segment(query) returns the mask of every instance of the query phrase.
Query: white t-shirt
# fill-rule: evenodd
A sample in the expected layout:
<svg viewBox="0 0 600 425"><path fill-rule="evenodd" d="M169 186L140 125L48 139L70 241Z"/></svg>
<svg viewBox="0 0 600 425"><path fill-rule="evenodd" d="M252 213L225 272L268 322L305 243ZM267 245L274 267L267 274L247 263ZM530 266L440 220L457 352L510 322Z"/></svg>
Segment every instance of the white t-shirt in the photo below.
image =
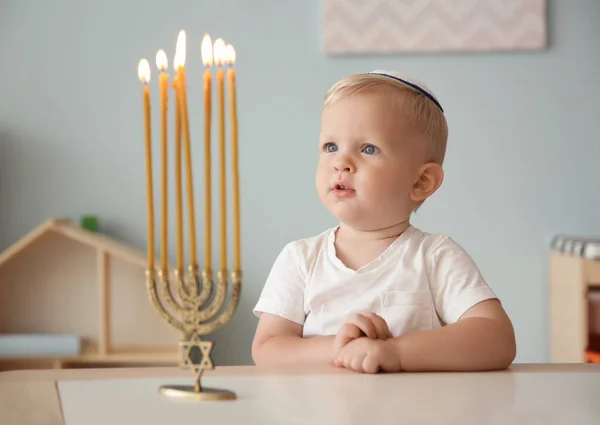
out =
<svg viewBox="0 0 600 425"><path fill-rule="evenodd" d="M407 333L437 328L457 321L469 308L482 301L496 297L483 278L475 263L465 250L448 236L423 232L410 225L387 249L371 262L355 271L346 267L336 255L334 243L336 228L329 229L316 236L291 242L284 247L272 267L254 311L257 316L264 312L280 316L303 326L304 337L335 334L351 314L363 312L374 312L385 319L394 337Z"/></svg>

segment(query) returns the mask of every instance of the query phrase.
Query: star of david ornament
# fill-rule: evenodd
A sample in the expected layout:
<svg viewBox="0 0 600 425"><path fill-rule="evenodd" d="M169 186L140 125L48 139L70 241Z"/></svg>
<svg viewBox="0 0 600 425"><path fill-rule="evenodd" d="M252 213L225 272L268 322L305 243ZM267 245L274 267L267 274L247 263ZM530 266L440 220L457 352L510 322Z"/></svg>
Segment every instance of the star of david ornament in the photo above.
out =
<svg viewBox="0 0 600 425"><path fill-rule="evenodd" d="M180 342L180 351L182 355L180 362L180 367L190 369L194 371L196 375L201 373L207 369L213 369L214 367L210 357L210 353L213 347L213 343L210 341L202 341L198 335L194 334L189 341Z"/></svg>
<svg viewBox="0 0 600 425"><path fill-rule="evenodd" d="M236 395L231 391L213 388L206 388L201 385L201 377L205 370L214 368L210 355L213 347L213 342L209 341L202 341L197 334L193 334L189 340L184 341L179 344L181 358L180 356L179 366L192 371L195 378L195 386L175 385L164 386L160 388L161 393L171 396L175 396L205 400L232 400L236 399Z"/></svg>

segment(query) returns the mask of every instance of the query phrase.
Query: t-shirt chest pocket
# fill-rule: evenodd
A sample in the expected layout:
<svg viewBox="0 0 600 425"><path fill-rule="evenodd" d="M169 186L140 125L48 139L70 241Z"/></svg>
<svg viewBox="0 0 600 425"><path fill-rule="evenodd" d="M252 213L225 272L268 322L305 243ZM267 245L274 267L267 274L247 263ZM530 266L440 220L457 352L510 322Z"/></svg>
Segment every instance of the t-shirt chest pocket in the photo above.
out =
<svg viewBox="0 0 600 425"><path fill-rule="evenodd" d="M426 290L406 291L394 290L385 292L381 295L382 309L382 316L386 321L394 337L411 332L433 329L433 313L432 300L430 292Z"/></svg>

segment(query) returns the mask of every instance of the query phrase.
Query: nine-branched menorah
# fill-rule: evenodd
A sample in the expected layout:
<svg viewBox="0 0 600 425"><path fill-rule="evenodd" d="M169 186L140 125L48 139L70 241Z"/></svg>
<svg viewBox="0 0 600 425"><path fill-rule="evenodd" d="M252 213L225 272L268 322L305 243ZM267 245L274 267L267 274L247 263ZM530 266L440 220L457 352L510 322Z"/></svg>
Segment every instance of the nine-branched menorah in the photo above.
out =
<svg viewBox="0 0 600 425"><path fill-rule="evenodd" d="M186 36L183 30L178 35L174 59L175 77L169 82L166 53L161 48L156 54L156 64L160 72L159 79L161 127L162 199L161 265L156 268L154 264L154 215L150 91L150 68L147 59L140 60L137 73L144 86L143 92L145 123L148 214L148 266L146 270L146 284L151 303L163 320L181 332L179 366L193 370L195 378L195 386L161 386L160 391L166 395L192 397L198 399L233 399L236 395L231 391L202 387L201 382L203 371L214 368L210 355L214 343L200 339L203 335L210 334L228 322L237 308L241 286L239 190L238 161L238 140L236 94L235 49L220 38L213 44L209 35L205 34L202 41L202 61L204 65L204 151L205 215L204 219L205 241L205 260L201 272L197 262L192 160L186 85ZM167 200L167 161L168 143L167 130L168 88L171 83L175 93L175 166L177 241L177 265L173 270L168 267ZM220 245L221 261L216 274L216 285L213 277L212 254L212 228L211 167L212 83L213 75L211 68L214 63L216 70L217 101L219 138ZM233 271L228 270L227 262L225 104L225 73L229 88L229 115L231 126L231 151L232 169L234 262ZM186 232L190 239L189 266L183 266L183 239L182 162L185 164L185 173L189 228ZM229 279L233 288L228 300ZM182 151L186 160L182 161Z"/></svg>

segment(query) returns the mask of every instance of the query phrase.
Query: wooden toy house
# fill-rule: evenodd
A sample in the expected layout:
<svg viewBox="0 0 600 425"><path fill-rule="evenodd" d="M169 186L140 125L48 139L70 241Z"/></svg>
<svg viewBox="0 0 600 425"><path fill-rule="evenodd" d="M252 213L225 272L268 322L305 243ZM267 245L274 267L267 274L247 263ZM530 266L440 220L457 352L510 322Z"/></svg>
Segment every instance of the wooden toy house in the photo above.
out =
<svg viewBox="0 0 600 425"><path fill-rule="evenodd" d="M150 303L145 284L146 254L105 235L87 230L64 220L48 220L0 254L0 336L26 335L70 335L81 339L80 352L61 355L46 355L26 349L22 355L0 356L0 369L30 368L92 366L176 365L179 333L161 320Z"/></svg>

